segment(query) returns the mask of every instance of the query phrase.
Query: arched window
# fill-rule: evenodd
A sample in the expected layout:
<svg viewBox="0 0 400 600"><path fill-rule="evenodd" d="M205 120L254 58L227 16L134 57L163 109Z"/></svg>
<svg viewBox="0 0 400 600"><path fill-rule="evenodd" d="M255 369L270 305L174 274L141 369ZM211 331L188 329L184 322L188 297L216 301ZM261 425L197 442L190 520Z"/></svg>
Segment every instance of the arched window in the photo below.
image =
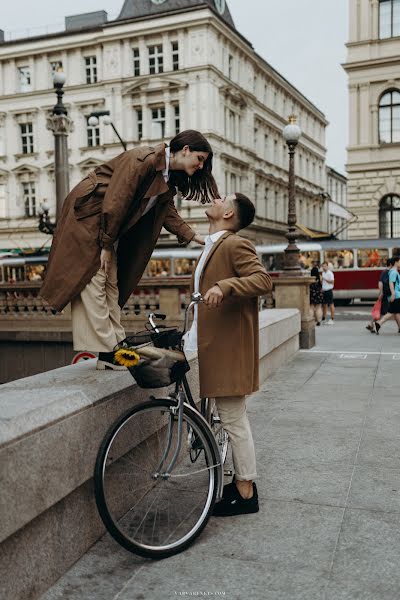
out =
<svg viewBox="0 0 400 600"><path fill-rule="evenodd" d="M384 196L380 202L379 209L379 221L380 237L385 238L395 238L400 237L400 196L392 194Z"/></svg>
<svg viewBox="0 0 400 600"><path fill-rule="evenodd" d="M379 7L379 35L380 39L393 37L396 36L400 36L400 0L380 0Z"/></svg>
<svg viewBox="0 0 400 600"><path fill-rule="evenodd" d="M389 143L400 142L400 92L396 90L392 90L383 94L379 103L379 139L380 143Z"/></svg>

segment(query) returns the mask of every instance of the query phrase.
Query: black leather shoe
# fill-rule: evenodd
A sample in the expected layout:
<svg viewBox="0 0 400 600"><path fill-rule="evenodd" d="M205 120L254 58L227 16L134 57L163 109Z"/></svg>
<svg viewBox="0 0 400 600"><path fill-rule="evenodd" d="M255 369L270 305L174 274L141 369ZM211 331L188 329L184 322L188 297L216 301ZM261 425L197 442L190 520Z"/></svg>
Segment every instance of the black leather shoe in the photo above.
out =
<svg viewBox="0 0 400 600"><path fill-rule="evenodd" d="M229 488L229 493L230 497L223 497L221 501L215 504L212 515L217 517L238 515L255 513L259 511L258 495L256 485L253 481L253 496L249 499L245 499L242 497L237 489L236 484L233 484L235 488ZM232 483L228 485L232 487Z"/></svg>

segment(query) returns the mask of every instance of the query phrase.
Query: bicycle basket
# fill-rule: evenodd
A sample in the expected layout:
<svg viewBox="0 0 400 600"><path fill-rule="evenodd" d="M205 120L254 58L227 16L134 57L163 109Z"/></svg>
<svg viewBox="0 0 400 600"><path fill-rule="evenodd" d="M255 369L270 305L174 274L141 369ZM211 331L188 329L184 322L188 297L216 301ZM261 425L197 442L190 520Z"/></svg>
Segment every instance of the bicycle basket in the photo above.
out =
<svg viewBox="0 0 400 600"><path fill-rule="evenodd" d="M180 332L175 328L167 328L160 331L159 333L151 332L151 339L155 347L159 348L163 348L180 349L180 344L182 337L182 332Z"/></svg>
<svg viewBox="0 0 400 600"><path fill-rule="evenodd" d="M183 353L178 353L182 355L178 361L175 356L171 356L167 354L168 350L166 353L162 353L159 358L153 359L145 358L140 360L136 366L128 368L131 374L139 386L143 388L158 388L168 386L182 378L187 371L189 371L190 367ZM177 355L176 351L174 354Z"/></svg>
<svg viewBox="0 0 400 600"><path fill-rule="evenodd" d="M118 343L114 349L114 350L123 347L127 347L138 346L147 343L151 342L152 332L147 330L143 330L125 338L125 339Z"/></svg>

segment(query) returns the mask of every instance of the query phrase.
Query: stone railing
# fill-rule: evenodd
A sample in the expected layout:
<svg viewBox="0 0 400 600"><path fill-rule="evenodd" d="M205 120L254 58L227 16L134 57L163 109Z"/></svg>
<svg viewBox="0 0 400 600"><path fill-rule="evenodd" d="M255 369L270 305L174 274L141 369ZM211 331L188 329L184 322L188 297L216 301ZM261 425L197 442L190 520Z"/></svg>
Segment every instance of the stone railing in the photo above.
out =
<svg viewBox="0 0 400 600"><path fill-rule="evenodd" d="M64 573L71 567L104 532L95 504L92 477L97 452L105 433L119 415L149 397L151 390L140 389L128 373L95 371L95 361L91 360L72 366L57 369L0 386L0 479L3 483L0 498L0 577L1 597L8 600L37 599ZM299 347L300 313L295 309L261 311L259 337L260 383L295 354ZM197 357L190 358L189 382L195 397L198 397L198 372ZM158 397L165 395L166 390L155 390Z"/></svg>

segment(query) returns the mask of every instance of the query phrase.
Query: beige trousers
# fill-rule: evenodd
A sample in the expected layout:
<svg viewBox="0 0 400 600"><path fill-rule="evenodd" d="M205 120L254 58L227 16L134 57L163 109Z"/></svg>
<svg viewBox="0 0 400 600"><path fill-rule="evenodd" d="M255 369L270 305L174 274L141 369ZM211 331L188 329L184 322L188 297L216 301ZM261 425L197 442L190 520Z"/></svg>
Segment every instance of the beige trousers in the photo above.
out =
<svg viewBox="0 0 400 600"><path fill-rule="evenodd" d="M94 275L92 279L79 295L72 300L71 305L73 344L74 351L110 352L116 344L125 338L125 332L121 324L121 312L118 302L119 295L117 281L117 261L115 252L113 250L110 273L106 276L105 272L102 268Z"/></svg>
<svg viewBox="0 0 400 600"><path fill-rule="evenodd" d="M244 396L236 397L221 397L215 398L219 416L222 424L229 436L231 445L235 476L237 480L251 481L257 478L255 451L252 433L246 410L246 401Z"/></svg>

